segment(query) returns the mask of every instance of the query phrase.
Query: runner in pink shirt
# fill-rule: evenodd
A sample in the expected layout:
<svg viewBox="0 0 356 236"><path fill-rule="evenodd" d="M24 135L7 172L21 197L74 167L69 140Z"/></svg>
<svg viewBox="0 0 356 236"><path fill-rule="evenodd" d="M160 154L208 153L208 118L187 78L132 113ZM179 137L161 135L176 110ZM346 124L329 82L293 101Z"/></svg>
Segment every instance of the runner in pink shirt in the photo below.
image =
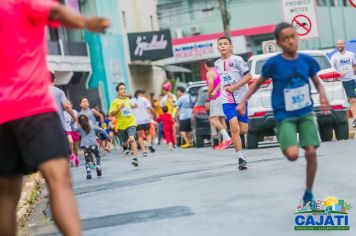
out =
<svg viewBox="0 0 356 236"><path fill-rule="evenodd" d="M0 6L0 62L1 66L0 89L0 175L0 229L2 235L16 235L16 207L20 196L22 184L22 175L32 173L40 169L46 180L50 194L50 201L54 219L62 234L67 235L81 235L81 229L78 211L72 189L67 156L69 152L65 134L59 120L54 101L49 89L50 83L49 74L46 64L47 47L45 39L45 25L58 26L59 22L65 26L75 28L83 28L96 32L103 32L111 24L108 20L96 17L88 18L75 13L56 2L51 0L2 0Z"/></svg>

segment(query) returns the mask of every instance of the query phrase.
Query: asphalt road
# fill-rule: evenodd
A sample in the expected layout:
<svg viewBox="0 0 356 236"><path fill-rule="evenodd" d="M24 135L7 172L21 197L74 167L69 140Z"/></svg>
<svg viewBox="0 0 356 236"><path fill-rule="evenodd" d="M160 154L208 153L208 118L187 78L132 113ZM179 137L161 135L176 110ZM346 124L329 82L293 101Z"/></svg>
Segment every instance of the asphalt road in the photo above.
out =
<svg viewBox="0 0 356 236"><path fill-rule="evenodd" d="M95 177L91 180L86 180L84 166L72 170L75 192L79 205L85 235L91 236L106 235L168 236L180 235L232 235L236 236L273 235L356 235L356 220L355 209L351 209L349 216L351 231L303 231L294 231L294 213L297 205L301 199L305 185L305 161L302 155L297 162L288 162L282 155L277 145L272 144L256 150L246 150L245 154L249 164L249 170L238 171L234 150L215 151L210 148L196 149L177 149L170 153L165 146L159 147L157 152L139 160L141 165L137 168L131 166L129 157L125 157L117 151L102 158L103 176L99 178ZM356 190L355 186L356 172L356 140L324 143L318 151L318 169L314 189L314 197L321 199L330 196L334 196L356 206ZM43 223L38 215L31 219L30 235L51 235L57 231L52 223ZM39 213L44 205L42 200L37 209Z"/></svg>

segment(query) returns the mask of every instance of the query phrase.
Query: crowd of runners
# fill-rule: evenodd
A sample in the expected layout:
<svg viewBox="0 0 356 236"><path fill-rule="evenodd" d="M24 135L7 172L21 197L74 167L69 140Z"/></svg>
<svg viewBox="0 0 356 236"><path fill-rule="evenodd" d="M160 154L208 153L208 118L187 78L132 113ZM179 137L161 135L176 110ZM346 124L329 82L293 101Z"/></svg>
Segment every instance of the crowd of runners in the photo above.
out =
<svg viewBox="0 0 356 236"><path fill-rule="evenodd" d="M131 165L139 167L139 156L144 157L156 151L155 145L160 145L163 137L170 151L177 147L176 136L178 131L184 141L180 148L189 148L193 146L191 121L193 103L191 97L182 86L176 88L176 95L172 93L171 83L167 81L162 86L161 97L150 100L143 90L137 90L132 97L128 96L125 83L119 83L116 87L117 97L111 104L108 114L104 114L96 105L91 109L89 98L81 97L79 111L75 111L63 91L54 86L55 75L47 73L44 28L47 24L56 25L61 23L68 27L85 29L96 32L104 32L110 25L109 21L100 17L87 18L70 11L56 2L41 0L31 0L23 1L7 0L0 5L0 13L7 16L7 21L0 20L0 35L7 39L7 43L0 44L1 52L0 61L3 65L1 82L0 107L3 112L0 118L0 185L0 229L7 235L16 235L16 207L21 191L22 175L40 170L46 179L49 188L51 208L56 223L64 235L81 235L81 230L78 210L73 193L68 165L68 159L72 166L79 166L79 147L83 150L86 178L91 180L94 169L99 177L104 174L101 166L102 152L111 152L113 142L122 146L123 153L132 155ZM312 188L317 166L316 150L319 145L319 137L311 100L310 77L320 95L321 111L328 112L330 108L322 85L317 76L320 67L312 57L298 52L298 37L293 26L287 23L281 23L276 26L274 34L282 53L270 58L263 67L261 77L248 88L247 82L252 79L247 64L241 57L232 55L232 44L230 38L223 36L216 40L221 58L215 61L211 60L206 61L208 94L206 108L210 113L210 121L220 132L223 141L213 149L220 150L233 145L239 170L247 169L247 162L244 156L241 136L248 131L248 116L247 112L248 100L265 79L273 78L272 105L277 125L276 132L282 151L288 160L295 161L299 155L299 146L304 149L307 162L306 189L303 198L305 204L313 200ZM350 77L344 84L351 102L355 106L355 58L340 51L333 60L336 67L343 71L343 75ZM231 129L229 134L226 121Z"/></svg>

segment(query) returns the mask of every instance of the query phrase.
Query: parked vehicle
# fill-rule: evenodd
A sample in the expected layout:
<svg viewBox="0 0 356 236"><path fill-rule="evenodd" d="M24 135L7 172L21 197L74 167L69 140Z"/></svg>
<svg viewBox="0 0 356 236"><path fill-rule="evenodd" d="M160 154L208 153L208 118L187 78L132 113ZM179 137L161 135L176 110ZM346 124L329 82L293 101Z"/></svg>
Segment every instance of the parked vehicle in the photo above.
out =
<svg viewBox="0 0 356 236"><path fill-rule="evenodd" d="M204 139L206 139L210 140L210 134L211 130L210 129L209 116L205 108L205 103L207 96L207 87L206 85L202 87L198 90L198 91L195 104L193 108L192 121L192 125L194 142L196 147L203 147L204 145Z"/></svg>
<svg viewBox="0 0 356 236"><path fill-rule="evenodd" d="M198 81L196 82L189 82L186 89L186 92L190 94L192 98L194 104L195 102L200 88L206 86L206 81Z"/></svg>
<svg viewBox="0 0 356 236"><path fill-rule="evenodd" d="M340 75L332 66L328 58L324 52L316 50L312 50L308 51L300 51L311 56L319 63L321 69L318 73L318 76L325 89L326 95L332 108L330 114L324 114L320 112L320 103L319 96L312 81L310 80L311 89L313 102L314 102L314 110L316 114L319 128L320 137L322 141L331 141L333 137L333 131L335 131L335 135L338 140L344 139L348 139L348 105L347 98L340 79ZM259 90L250 98L248 107L249 117L249 130L247 136L247 148L251 149L258 148L258 142L263 141L265 136L275 136L274 131L275 123L271 104L272 80L269 79L264 82ZM264 64L269 58L276 54L265 54L253 56L248 61L253 79L250 82L250 84L261 75L261 71Z"/></svg>

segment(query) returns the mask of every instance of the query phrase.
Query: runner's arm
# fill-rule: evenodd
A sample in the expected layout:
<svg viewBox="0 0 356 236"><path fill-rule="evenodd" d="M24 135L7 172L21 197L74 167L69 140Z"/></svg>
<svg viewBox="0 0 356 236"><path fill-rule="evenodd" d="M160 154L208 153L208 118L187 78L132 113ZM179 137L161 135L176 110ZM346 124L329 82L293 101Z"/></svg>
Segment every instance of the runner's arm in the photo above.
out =
<svg viewBox="0 0 356 236"><path fill-rule="evenodd" d="M104 32L106 28L108 28L109 27L111 23L108 19L99 17L86 17L77 13L61 4L57 4L52 7L51 8L49 15L49 20L62 23L65 26L71 28L75 28L86 29L90 31L97 32Z"/></svg>
<svg viewBox="0 0 356 236"><path fill-rule="evenodd" d="M72 120L76 120L77 117L75 115L73 111L71 103L68 101L66 101L62 103L64 110L66 111L71 115L72 119Z"/></svg>
<svg viewBox="0 0 356 236"><path fill-rule="evenodd" d="M321 84L319 79L317 75L314 75L312 78L313 83L317 91L319 92L320 98L321 111L324 112L329 112L330 110L330 106L327 98L326 95L323 85Z"/></svg>
<svg viewBox="0 0 356 236"><path fill-rule="evenodd" d="M214 81L216 77L215 73L212 73L210 70L207 75L208 86L207 97L206 101L208 102L211 96L213 91Z"/></svg>
<svg viewBox="0 0 356 236"><path fill-rule="evenodd" d="M97 126L93 126L93 129L97 132L103 135L107 140L111 140L110 136L105 132L106 131Z"/></svg>
<svg viewBox="0 0 356 236"><path fill-rule="evenodd" d="M234 85L235 89L234 87L234 91L238 89L240 87L241 87L247 83L252 79L252 77L250 73L249 73L245 75L244 75L243 79L239 81L239 82Z"/></svg>
<svg viewBox="0 0 356 236"><path fill-rule="evenodd" d="M246 113L246 103L251 96L259 89L262 84L266 79L265 78L261 76L250 86L247 92L236 109L241 115L245 115Z"/></svg>
<svg viewBox="0 0 356 236"><path fill-rule="evenodd" d="M125 106L122 102L121 106L120 106L115 109L113 109L110 113L111 116L116 116L116 114L120 112L124 107Z"/></svg>
<svg viewBox="0 0 356 236"><path fill-rule="evenodd" d="M221 88L221 83L219 83L217 87L213 90L212 95L213 96L215 97L218 92Z"/></svg>
<svg viewBox="0 0 356 236"><path fill-rule="evenodd" d="M92 109L93 112L95 116L99 117L100 119L101 124L104 124L104 116L99 112L94 109Z"/></svg>

